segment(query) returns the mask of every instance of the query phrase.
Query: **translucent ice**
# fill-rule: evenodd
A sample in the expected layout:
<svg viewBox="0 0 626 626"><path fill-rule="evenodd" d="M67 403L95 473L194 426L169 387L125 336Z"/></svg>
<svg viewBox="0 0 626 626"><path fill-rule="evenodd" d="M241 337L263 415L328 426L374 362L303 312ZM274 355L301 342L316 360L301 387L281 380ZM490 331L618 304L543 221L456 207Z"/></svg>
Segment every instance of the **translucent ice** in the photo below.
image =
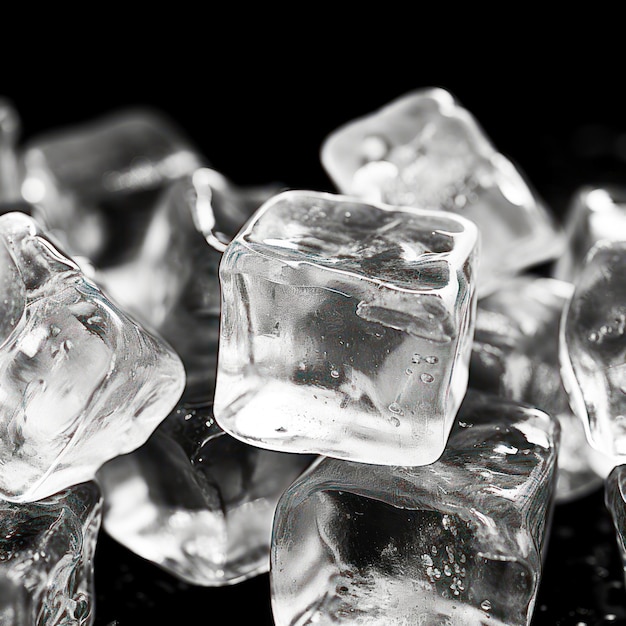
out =
<svg viewBox="0 0 626 626"><path fill-rule="evenodd" d="M111 536L137 554L159 565L176 577L197 585L214 586L232 584L268 571L271 528L276 502L284 490L316 457L268 451L242 443L224 433L214 421L211 404L195 406L180 405L140 449L128 455L120 456L105 464L97 474L105 496L104 528Z"/></svg>
<svg viewBox="0 0 626 626"><path fill-rule="evenodd" d="M222 428L245 442L275 450L313 453L371 463L418 465L433 462L443 451L455 414L466 390L475 312L474 268L478 229L468 220L441 212L368 204L341 195L290 190L270 198L232 241L221 261L222 319L214 415Z"/></svg>
<svg viewBox="0 0 626 626"><path fill-rule="evenodd" d="M23 147L21 159L25 173L22 194L24 199L40 207L44 216L46 229L56 236L70 255L86 257L98 267L119 261L125 252L133 248L135 238L143 234L145 215L151 213L156 199L170 182L196 169L204 161L184 133L163 113L146 109L130 109L115 112L75 126L53 130L31 139Z"/></svg>
<svg viewBox="0 0 626 626"><path fill-rule="evenodd" d="M624 457L626 451L626 241L618 242L602 240L591 249L576 280L574 293L563 315L560 334L560 360L563 379L573 411L583 420L590 443L601 452L609 456Z"/></svg>
<svg viewBox="0 0 626 626"><path fill-rule="evenodd" d="M538 409L498 398L479 395L469 390L443 455L432 465L411 468L375 466L326 458L316 464L286 490L277 505L272 540L270 579L275 626L319 624L381 625L444 624L448 626L529 625L541 576L544 547L551 520L559 423Z"/></svg>
<svg viewBox="0 0 626 626"><path fill-rule="evenodd" d="M77 265L51 244L33 219L22 213L11 213L0 216L0 332L0 493L4 499L18 502L38 500L79 482L91 479L99 465L116 455L133 450L143 443L179 400L184 384L184 371L180 360L167 344L145 331L114 306L79 270Z"/></svg>
<svg viewBox="0 0 626 626"><path fill-rule="evenodd" d="M569 400L561 379L559 363L559 327L562 313L573 292L573 286L567 282L527 275L516 277L495 293L478 301L473 350L470 365L470 386L518 401L532 404L557 418L562 426L558 460L557 501L565 501L580 496L602 485L602 477L597 473L603 462L602 455L592 448L587 441L582 421L570 409ZM607 465L605 471L610 471L611 467Z"/></svg>
<svg viewBox="0 0 626 626"><path fill-rule="evenodd" d="M585 185L574 194L565 216L565 230L567 246L565 252L558 259L553 268L553 275L558 279L574 281L582 267L586 255L595 244L602 240L626 240L626 187L614 186L594 187Z"/></svg>
<svg viewBox="0 0 626 626"><path fill-rule="evenodd" d="M94 622L93 558L101 517L101 498L99 489L94 482L80 484L35 503L17 504L0 500L0 624L8 626L88 626Z"/></svg>
<svg viewBox="0 0 626 626"><path fill-rule="evenodd" d="M93 278L119 305L166 339L182 359L187 375L185 398L196 401L212 398L214 386L219 333L220 295L218 269L222 254L227 244L251 215L265 200L278 191L278 186L238 188L213 169L201 168L169 185L156 203L154 210L146 221L145 230L132 250L128 250L124 261L117 264L94 268Z"/></svg>
<svg viewBox="0 0 626 626"><path fill-rule="evenodd" d="M12 103L0 95L0 203L7 201L13 202L21 198L20 187L21 182L18 161L17 145L21 128L21 122L19 116Z"/></svg>
<svg viewBox="0 0 626 626"><path fill-rule="evenodd" d="M551 214L510 160L496 150L471 113L461 106L451 94L438 87L408 93L374 112L346 124L328 136L322 147L321 156L323 165L340 192L373 201L431 209L441 209L461 214L475 222L480 230L482 239L478 285L479 297L492 291L510 277L530 267L555 258L563 248L563 239Z"/></svg>

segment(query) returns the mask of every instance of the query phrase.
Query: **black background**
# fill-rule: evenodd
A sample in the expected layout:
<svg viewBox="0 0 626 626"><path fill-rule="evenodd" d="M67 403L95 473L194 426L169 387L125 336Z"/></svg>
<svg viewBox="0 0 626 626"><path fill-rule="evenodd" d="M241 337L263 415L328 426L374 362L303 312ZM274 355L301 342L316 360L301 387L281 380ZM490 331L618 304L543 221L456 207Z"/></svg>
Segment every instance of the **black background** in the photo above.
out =
<svg viewBox="0 0 626 626"><path fill-rule="evenodd" d="M342 124L379 107L414 88L437 85L448 89L473 113L498 149L514 161L555 213L561 217L573 192L583 184L626 183L626 106L619 52L607 49L609 15L600 25L582 20L577 31L562 21L538 34L544 16L537 14L531 27L515 28L521 12L496 14L494 23L479 29L463 19L411 17L386 7L386 20L376 12L366 24L332 19L312 20L313 9L301 4L288 25L266 12L263 19L238 6L231 15L154 9L130 23L128 12L97 5L71 22L38 14L4 25L17 37L1 47L0 95L9 96L21 115L23 141L46 130L76 124L127 106L148 105L174 118L214 167L239 185L279 182L290 188L333 190L319 162L319 148L326 135ZM183 584L123 548L102 533L96 556L96 626L148 624L272 624L267 574L232 587L211 590ZM626 624L626 604L620 560L601 490L576 502L557 506L533 625Z"/></svg>

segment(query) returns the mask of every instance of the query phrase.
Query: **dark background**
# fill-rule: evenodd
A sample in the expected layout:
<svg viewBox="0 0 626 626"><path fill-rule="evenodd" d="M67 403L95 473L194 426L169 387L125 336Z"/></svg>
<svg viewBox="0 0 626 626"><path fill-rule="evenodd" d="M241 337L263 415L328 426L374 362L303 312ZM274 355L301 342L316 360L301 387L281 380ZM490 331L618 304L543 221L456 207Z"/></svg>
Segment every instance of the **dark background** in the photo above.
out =
<svg viewBox="0 0 626 626"><path fill-rule="evenodd" d="M81 14L75 27L56 30L40 14L37 21L47 38L29 29L30 23L13 24L19 34L19 43L3 44L0 94L10 98L21 115L23 141L46 130L76 124L127 106L146 105L166 113L178 123L215 168L240 185L279 182L290 188L333 190L319 162L319 148L325 136L340 125L377 108L414 88L437 85L448 89L474 114L494 144L517 164L555 213L561 217L573 192L583 184L626 183L626 100L623 94L620 55L604 49L604 31L592 42L588 35L598 25L584 24L579 32L564 24L539 37L536 28L513 30L518 14L499 15L495 28L504 35L495 39L491 27L481 31L461 23L453 32L448 21L413 20L400 34L374 17L368 25L311 23L305 6L288 29L273 21L271 14L262 23L246 10L228 17L187 13L170 24L168 12L155 24L153 13L125 28L127 14L110 11L98 38L93 31L105 10L97 5L89 16ZM96 626L150 624L272 624L267 575L228 588L208 589L189 586L136 557L102 533L96 556ZM533 626L626 624L626 597L619 555L600 490L576 502L557 506ZM403 24L408 18L399 12L390 23Z"/></svg>

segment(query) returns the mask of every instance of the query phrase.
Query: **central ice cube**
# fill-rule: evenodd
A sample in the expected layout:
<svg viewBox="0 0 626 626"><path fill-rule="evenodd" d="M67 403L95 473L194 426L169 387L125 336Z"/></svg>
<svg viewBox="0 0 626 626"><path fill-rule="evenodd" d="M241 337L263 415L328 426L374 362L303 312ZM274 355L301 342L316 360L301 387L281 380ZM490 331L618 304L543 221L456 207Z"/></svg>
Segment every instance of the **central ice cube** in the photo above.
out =
<svg viewBox="0 0 626 626"><path fill-rule="evenodd" d="M287 191L270 198L229 245L221 261L222 310L220 346L214 411L219 425L235 437L258 446L282 451L314 453L377 464L421 465L433 462L442 454L455 414L466 390L475 312L475 262L478 240L478 229L466 219L440 212L367 203L341 195L303 191Z"/></svg>

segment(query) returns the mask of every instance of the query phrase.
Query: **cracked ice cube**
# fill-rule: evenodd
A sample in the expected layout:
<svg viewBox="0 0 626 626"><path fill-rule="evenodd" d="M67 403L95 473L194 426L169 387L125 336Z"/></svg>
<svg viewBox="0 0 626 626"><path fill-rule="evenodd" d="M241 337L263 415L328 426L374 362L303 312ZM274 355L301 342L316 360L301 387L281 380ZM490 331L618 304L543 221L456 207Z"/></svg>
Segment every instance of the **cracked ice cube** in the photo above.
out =
<svg viewBox="0 0 626 626"><path fill-rule="evenodd" d="M560 332L560 361L564 385L568 393L572 409L584 423L588 440L595 448L609 457L622 457L626 455L626 242L602 240L591 249L576 280L574 293L564 312Z"/></svg>
<svg viewBox="0 0 626 626"><path fill-rule="evenodd" d="M38 500L79 482L91 479L100 465L116 455L133 450L142 444L177 403L184 386L184 371L180 360L167 344L144 330L113 305L80 271L77 265L52 245L33 219L20 212L0 215L0 301L4 302L0 316L0 496L18 502Z"/></svg>
<svg viewBox="0 0 626 626"><path fill-rule="evenodd" d="M270 579L274 619L277 626L296 624L446 624L457 626L492 624L529 625L536 599L552 512L559 427L558 422L539 409L469 390L461 407L444 453L436 463L420 467L385 467L324 458L287 488L277 505L272 540Z"/></svg>
<svg viewBox="0 0 626 626"><path fill-rule="evenodd" d="M108 534L137 554L157 564L175 576L196 585L219 586L236 583L268 571L271 530L276 502L284 490L316 457L305 455L295 455L264 450L238 441L222 431L213 419L212 404L198 405L181 404L161 425L144 446L132 453L112 459L100 469L97 476L105 497L103 525Z"/></svg>
<svg viewBox="0 0 626 626"><path fill-rule="evenodd" d="M533 266L556 258L563 249L563 238L551 214L521 173L510 160L496 150L471 113L460 105L451 94L441 88L427 88L410 92L374 112L345 124L327 137L321 149L322 164L340 192L370 201L448 211L460 214L474 221L481 232L481 248L477 287L479 298L491 292L511 277Z"/></svg>
<svg viewBox="0 0 626 626"><path fill-rule="evenodd" d="M221 302L218 269L222 254L227 244L259 206L279 189L277 185L243 188L238 188L216 171L208 168L200 168L169 185L159 199L146 222L144 233L134 249L128 251L126 262L93 269L93 278L115 302L147 326L154 329L173 347L185 365L187 381L184 394L186 399L196 401L212 398L215 380Z"/></svg>
<svg viewBox="0 0 626 626"><path fill-rule="evenodd" d="M222 429L245 442L280 451L313 453L372 463L418 465L433 462L442 453L452 422L466 389L475 311L474 266L478 233L473 223L446 213L365 203L342 195L302 191L286 191L267 201L228 247L221 261L222 315L214 414Z"/></svg>
<svg viewBox="0 0 626 626"><path fill-rule="evenodd" d="M118 262L143 234L145 218L153 211L156 200L169 183L195 170L204 160L181 130L165 115L156 111L138 108L117 111L85 123L44 133L28 141L22 150L21 159L25 177L22 187L22 197L41 209L46 230L57 238L70 255L86 258L98 267Z"/></svg>
<svg viewBox="0 0 626 626"><path fill-rule="evenodd" d="M100 523L102 502L99 489L93 481L74 486L64 491L34 503L18 504L0 500L0 623L13 626L29 626L36 624L51 626L73 625L90 626L94 619L93 560Z"/></svg>
<svg viewBox="0 0 626 626"><path fill-rule="evenodd" d="M584 186L572 197L565 219L566 250L556 261L552 273L559 280L575 281L583 265L586 255L596 243L602 240L626 240L626 187L614 186L599 187Z"/></svg>
<svg viewBox="0 0 626 626"><path fill-rule="evenodd" d="M573 292L573 285L564 281L527 275L514 278L505 287L478 301L469 383L471 387L535 406L557 418L562 426L558 458L557 503L579 497L600 486L611 467L606 464L602 455L588 444L582 422L571 410L568 397L561 379L559 363L559 328L562 313ZM604 473L598 473L603 466Z"/></svg>

